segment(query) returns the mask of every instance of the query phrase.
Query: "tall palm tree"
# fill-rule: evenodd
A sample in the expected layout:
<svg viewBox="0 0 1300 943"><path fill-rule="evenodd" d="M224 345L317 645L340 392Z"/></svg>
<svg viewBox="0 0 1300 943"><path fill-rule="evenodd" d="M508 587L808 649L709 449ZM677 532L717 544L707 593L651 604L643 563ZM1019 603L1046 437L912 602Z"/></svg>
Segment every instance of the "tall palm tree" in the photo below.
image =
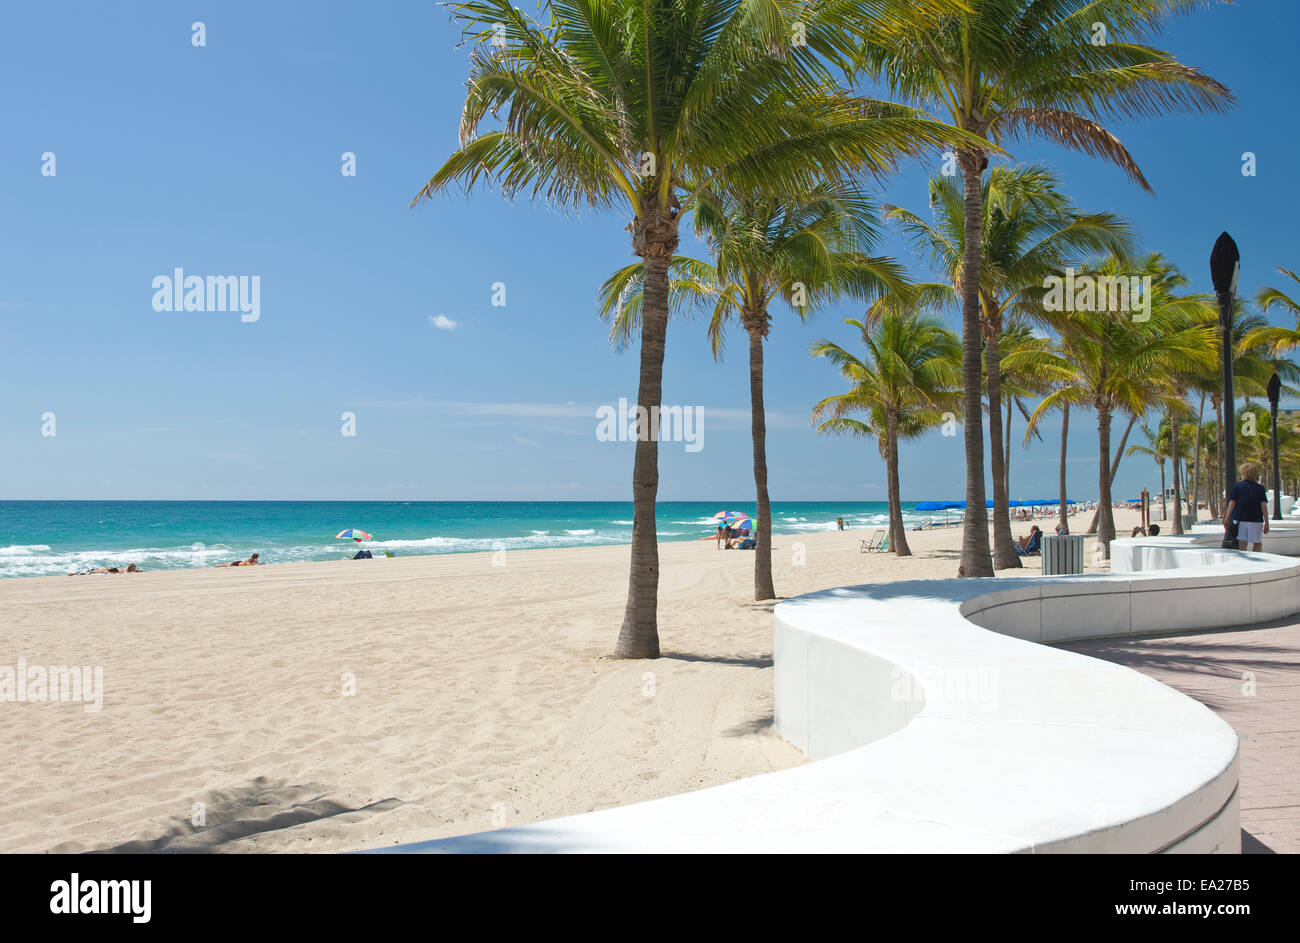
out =
<svg viewBox="0 0 1300 943"><path fill-rule="evenodd" d="M756 492L754 593L757 600L775 598L771 560L771 518L767 479L764 396L764 343L771 330L770 305L781 300L802 319L831 300L845 296L866 301L887 290L902 291L904 277L901 267L891 260L863 254L875 240L875 208L854 183L823 181L810 192L793 197L754 192L741 195L702 195L693 207L697 232L709 242L716 264L680 257L673 261L673 289L680 298L713 307L709 333L716 359L722 356L726 324L737 320L748 336L754 481ZM612 320L611 337L617 346L625 346L639 326L644 267L638 262L613 274L602 287L602 314Z"/></svg>
<svg viewBox="0 0 1300 943"><path fill-rule="evenodd" d="M875 437L887 468L890 549L899 556L910 555L902 514L898 464L898 442L913 437L942 422L944 409L956 405L960 383L960 342L936 316L903 314L892 308L874 321L848 319L844 322L859 331L866 354L860 358L828 340L820 339L811 346L810 352L831 362L852 386L849 391L825 398L814 407L811 418L819 433Z"/></svg>
<svg viewBox="0 0 1300 943"><path fill-rule="evenodd" d="M1001 357L1000 350L1004 319L1021 314L1040 318L1044 277L1058 273L1075 259L1112 254L1127 259L1134 249L1134 233L1122 218L1112 213L1085 214L1072 205L1061 189L1058 176L1042 166L1023 165L1014 167L994 166L984 179L981 191L981 259L979 296L989 407L989 441L993 482L995 568L1014 568L1022 566L1010 529L1007 467L1009 456L1003 442ZM930 181L932 222L899 207L888 206L888 218L896 222L922 256L943 273L953 301L959 299L966 255L966 196L955 178L938 175ZM944 286L920 286L934 297L942 297Z"/></svg>
<svg viewBox="0 0 1300 943"><path fill-rule="evenodd" d="M883 29L930 20L932 12L951 3L927 0L916 13L903 0L861 0L822 11L793 0L565 0L548 5L546 22L536 21L506 0L476 0L448 4L474 48L461 123L461 145L416 196L415 203L451 186L493 181L507 197L526 192L561 207L618 209L630 216L631 246L645 267L637 404L640 423L633 465L634 517L628 599L614 655L635 658L658 656L657 607L658 563L655 512L658 477L657 408L661 403L663 363L669 307L669 265L677 249L683 202L722 181L735 187L797 192L849 171L883 175L903 156L953 140L951 130L899 106L850 98L835 87L833 65L848 53L854 33L866 22Z"/></svg>
<svg viewBox="0 0 1300 943"><path fill-rule="evenodd" d="M956 127L984 139L988 145L962 146L954 154L962 175L965 237L962 264L962 322L967 508L985 506L980 379L981 344L980 325L982 178L994 145L1039 137L1116 164L1145 189L1151 189L1134 159L1103 121L1184 111L1224 111L1234 100L1225 86L1145 42L1159 32L1172 14L1205 5L1201 0L968 0L970 10L943 18L937 29L906 24L888 30L870 23L864 28L860 65L867 75L886 82L892 93L932 110ZM966 515L960 573L969 576L993 576L987 529L982 518ZM1093 44L1095 21L1107 26L1105 44Z"/></svg>
<svg viewBox="0 0 1300 943"><path fill-rule="evenodd" d="M1193 389L1203 388L1208 375L1203 366L1195 363L1183 364L1170 361L1165 363L1161 373L1166 387L1158 397L1158 403L1168 415L1168 456L1171 462L1176 513L1170 531L1177 536L1183 534L1183 480L1181 465L1186 453L1182 446L1181 425L1193 415L1185 397ZM1188 325L1201 324L1212 330L1217 320L1216 307L1208 296L1181 296L1175 293L1186 286L1188 280L1176 267L1158 255L1148 258L1146 269L1152 276L1153 304L1177 304L1182 322Z"/></svg>
<svg viewBox="0 0 1300 943"><path fill-rule="evenodd" d="M1038 405L1030 422L1035 425L1044 413L1066 399L1075 399L1083 392L1097 415L1099 446L1099 503L1096 534L1109 557L1109 544L1115 537L1111 488L1123 449L1123 440L1112 464L1110 456L1111 424L1116 412L1130 417L1129 429L1158 399L1172 395L1168 377L1172 373L1188 374L1213 368L1215 347L1213 326L1204 321L1204 298L1175 296L1158 277L1168 263L1155 253L1144 261L1141 271L1152 276L1149 317L1144 322L1104 308L1067 312L1059 318L1062 348L1075 373L1068 387L1051 393ZM1106 277L1118 277L1129 266L1117 259L1111 259L1089 272Z"/></svg>

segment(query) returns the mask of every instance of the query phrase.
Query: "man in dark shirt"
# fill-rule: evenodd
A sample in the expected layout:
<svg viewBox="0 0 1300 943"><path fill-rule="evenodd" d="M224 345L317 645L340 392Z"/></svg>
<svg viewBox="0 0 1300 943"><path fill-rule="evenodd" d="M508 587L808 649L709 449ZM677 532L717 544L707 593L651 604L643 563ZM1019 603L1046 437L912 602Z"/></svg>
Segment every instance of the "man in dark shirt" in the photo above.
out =
<svg viewBox="0 0 1300 943"><path fill-rule="evenodd" d="M1241 467L1242 480L1233 487L1223 520L1225 528L1230 520L1237 521L1237 535L1239 548L1257 551L1262 551L1262 535L1269 532L1267 500L1267 492L1258 482L1260 470L1256 463L1247 463Z"/></svg>

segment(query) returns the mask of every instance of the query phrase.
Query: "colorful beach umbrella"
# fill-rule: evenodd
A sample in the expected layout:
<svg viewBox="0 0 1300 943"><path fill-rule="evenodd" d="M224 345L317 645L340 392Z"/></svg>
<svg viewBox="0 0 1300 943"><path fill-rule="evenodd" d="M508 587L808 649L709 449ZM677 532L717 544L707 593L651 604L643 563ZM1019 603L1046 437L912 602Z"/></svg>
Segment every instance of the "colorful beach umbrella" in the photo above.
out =
<svg viewBox="0 0 1300 943"><path fill-rule="evenodd" d="M743 531L752 530L752 520L747 517L743 517L731 523L732 528L736 530Z"/></svg>
<svg viewBox="0 0 1300 943"><path fill-rule="evenodd" d="M337 534L335 539L343 539L366 540L372 539L370 534L357 529L346 529Z"/></svg>
<svg viewBox="0 0 1300 943"><path fill-rule="evenodd" d="M734 521L748 519L748 515L744 512L732 511L725 511L720 511L713 515L713 519L717 520L722 523L730 523Z"/></svg>

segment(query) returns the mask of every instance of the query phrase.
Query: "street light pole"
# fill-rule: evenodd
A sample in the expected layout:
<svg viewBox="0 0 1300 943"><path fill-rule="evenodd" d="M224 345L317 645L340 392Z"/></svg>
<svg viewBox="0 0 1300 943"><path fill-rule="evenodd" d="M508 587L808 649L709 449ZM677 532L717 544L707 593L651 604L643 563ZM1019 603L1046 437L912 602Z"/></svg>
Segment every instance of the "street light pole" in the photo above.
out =
<svg viewBox="0 0 1300 943"><path fill-rule="evenodd" d="M1281 382L1278 374L1274 372L1268 384L1267 391L1270 407L1273 469L1272 474L1273 500L1273 520L1282 520L1280 497L1281 484L1280 480L1278 412Z"/></svg>
<svg viewBox="0 0 1300 943"><path fill-rule="evenodd" d="M1233 386L1232 315L1233 301L1239 277L1240 260L1238 247L1230 235L1224 231L1215 242L1210 259L1211 276L1219 308L1219 318L1222 340L1222 390L1224 417L1224 504L1236 483L1236 468L1235 445L1236 433Z"/></svg>

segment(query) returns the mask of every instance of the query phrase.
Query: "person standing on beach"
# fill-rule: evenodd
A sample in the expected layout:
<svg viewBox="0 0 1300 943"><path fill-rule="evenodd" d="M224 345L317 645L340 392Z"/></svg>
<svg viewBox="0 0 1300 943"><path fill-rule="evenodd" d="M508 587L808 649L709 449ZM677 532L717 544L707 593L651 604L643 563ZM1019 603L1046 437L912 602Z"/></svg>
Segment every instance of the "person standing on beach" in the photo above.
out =
<svg viewBox="0 0 1300 943"><path fill-rule="evenodd" d="M1262 550L1262 535L1269 532L1267 500L1267 492L1258 482L1260 470L1256 463L1246 463L1241 468L1241 479L1233 488L1223 519L1224 527L1231 520L1237 521L1237 536L1239 550L1245 544L1250 544L1249 549L1257 552Z"/></svg>

